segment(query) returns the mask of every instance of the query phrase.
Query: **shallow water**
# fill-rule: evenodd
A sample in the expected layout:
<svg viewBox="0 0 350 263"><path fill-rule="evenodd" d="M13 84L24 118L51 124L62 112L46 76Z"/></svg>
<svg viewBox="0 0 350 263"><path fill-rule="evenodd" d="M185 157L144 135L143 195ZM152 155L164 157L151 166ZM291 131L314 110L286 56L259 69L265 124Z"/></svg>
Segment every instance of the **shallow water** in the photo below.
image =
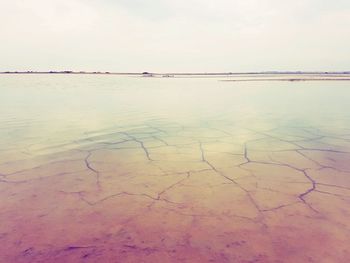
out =
<svg viewBox="0 0 350 263"><path fill-rule="evenodd" d="M325 81L311 82L224 82L219 79L144 78L111 76L75 75L13 75L0 77L0 262L349 262L350 258L350 108L350 87L348 82Z"/></svg>

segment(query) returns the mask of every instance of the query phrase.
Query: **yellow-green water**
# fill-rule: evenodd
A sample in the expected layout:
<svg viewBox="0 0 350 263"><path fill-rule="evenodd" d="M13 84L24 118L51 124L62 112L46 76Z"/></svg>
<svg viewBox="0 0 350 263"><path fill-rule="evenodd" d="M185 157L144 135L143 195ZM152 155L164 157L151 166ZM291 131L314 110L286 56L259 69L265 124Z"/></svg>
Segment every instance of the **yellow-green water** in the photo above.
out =
<svg viewBox="0 0 350 263"><path fill-rule="evenodd" d="M326 81L300 82L224 82L214 78L148 78L82 75L13 75L0 77L0 262L350 262L350 224L350 86L348 82Z"/></svg>

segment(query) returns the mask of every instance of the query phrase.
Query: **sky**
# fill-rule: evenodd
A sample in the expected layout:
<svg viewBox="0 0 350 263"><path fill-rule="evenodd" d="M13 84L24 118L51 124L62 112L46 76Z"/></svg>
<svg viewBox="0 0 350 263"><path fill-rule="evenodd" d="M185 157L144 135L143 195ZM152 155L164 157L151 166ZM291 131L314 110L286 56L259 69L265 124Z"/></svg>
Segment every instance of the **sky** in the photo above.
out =
<svg viewBox="0 0 350 263"><path fill-rule="evenodd" d="M11 70L73 70L127 72L238 72L280 70L316 70L335 71L350 70L350 0L295 0L291 1L271 0L110 0L0 0L0 71Z"/></svg>

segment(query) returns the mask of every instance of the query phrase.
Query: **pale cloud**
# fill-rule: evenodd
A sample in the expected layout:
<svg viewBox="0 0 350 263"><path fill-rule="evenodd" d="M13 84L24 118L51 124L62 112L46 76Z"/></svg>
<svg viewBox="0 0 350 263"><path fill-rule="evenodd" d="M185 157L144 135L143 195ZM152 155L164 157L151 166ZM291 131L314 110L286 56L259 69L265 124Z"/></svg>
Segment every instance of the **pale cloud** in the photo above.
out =
<svg viewBox="0 0 350 263"><path fill-rule="evenodd" d="M44 70L57 69L131 71L243 71L266 70L350 70L350 53L348 49L350 41L350 1L302 0L287 1L267 0L179 0L175 1L165 0L146 1L142 0L50 0L18 0L6 1L0 0L1 5L0 16L0 70Z"/></svg>

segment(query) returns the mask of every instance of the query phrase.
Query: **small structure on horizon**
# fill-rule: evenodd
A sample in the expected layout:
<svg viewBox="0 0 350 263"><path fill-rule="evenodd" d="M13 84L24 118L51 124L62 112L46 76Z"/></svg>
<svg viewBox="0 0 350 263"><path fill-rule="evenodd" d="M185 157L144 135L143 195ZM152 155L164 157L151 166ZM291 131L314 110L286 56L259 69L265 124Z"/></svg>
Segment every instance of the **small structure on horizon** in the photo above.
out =
<svg viewBox="0 0 350 263"><path fill-rule="evenodd" d="M143 72L142 75L142 77L153 77L153 74L148 72Z"/></svg>

